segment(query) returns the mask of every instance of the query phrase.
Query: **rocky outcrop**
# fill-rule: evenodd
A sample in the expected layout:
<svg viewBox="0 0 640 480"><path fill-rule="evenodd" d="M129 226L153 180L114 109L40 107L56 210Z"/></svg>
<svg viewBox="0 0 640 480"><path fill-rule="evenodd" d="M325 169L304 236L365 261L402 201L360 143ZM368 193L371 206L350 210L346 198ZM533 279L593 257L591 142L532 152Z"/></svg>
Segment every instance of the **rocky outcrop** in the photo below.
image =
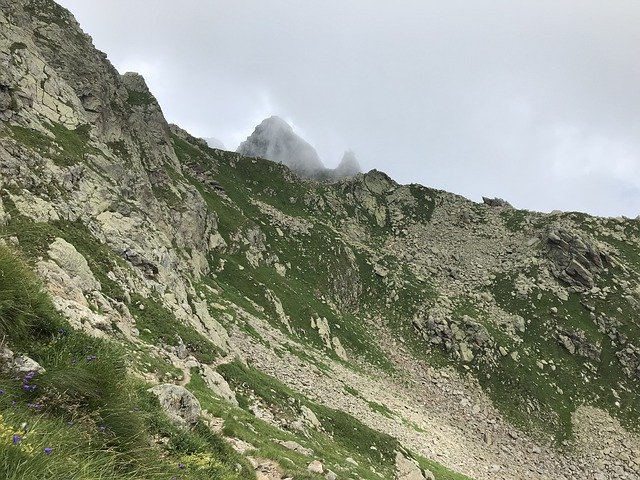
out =
<svg viewBox="0 0 640 480"><path fill-rule="evenodd" d="M209 389L216 395L233 405L238 406L238 402L235 394L226 380L217 372L207 365L202 365L201 370L202 377Z"/></svg>
<svg viewBox="0 0 640 480"><path fill-rule="evenodd" d="M437 312L429 313L427 318L415 318L412 323L424 339L434 345L441 345L448 351L456 354L465 363L471 362L475 357L474 352L490 353L495 343L485 326L469 317L465 316L460 320L448 318Z"/></svg>
<svg viewBox="0 0 640 480"><path fill-rule="evenodd" d="M567 283L571 291L578 292L589 290L595 286L594 275L600 274L609 261L608 255L600 250L596 244L576 232L563 228L552 228L547 233L546 237L547 255L551 262L553 274L559 279Z"/></svg>
<svg viewBox="0 0 640 480"><path fill-rule="evenodd" d="M557 337L560 344L572 355L576 354L591 360L594 361L599 361L602 350L601 342L590 341L585 332L578 330L571 330L558 328L558 333Z"/></svg>
<svg viewBox="0 0 640 480"><path fill-rule="evenodd" d="M431 471L422 471L414 460L408 458L401 453L397 451L395 460L396 466L396 480L436 480Z"/></svg>
<svg viewBox="0 0 640 480"><path fill-rule="evenodd" d="M507 201L501 198L496 197L494 198L482 197L483 203L488 206L493 207L508 208L512 208L512 205Z"/></svg>
<svg viewBox="0 0 640 480"><path fill-rule="evenodd" d="M268 159L286 166L299 177L323 181L336 181L354 176L361 172L359 163L352 151L346 151L339 165L334 169L325 168L316 151L309 143L293 132L293 128L282 119L275 115L266 119L256 127L253 133L238 147L237 152L243 155Z"/></svg>

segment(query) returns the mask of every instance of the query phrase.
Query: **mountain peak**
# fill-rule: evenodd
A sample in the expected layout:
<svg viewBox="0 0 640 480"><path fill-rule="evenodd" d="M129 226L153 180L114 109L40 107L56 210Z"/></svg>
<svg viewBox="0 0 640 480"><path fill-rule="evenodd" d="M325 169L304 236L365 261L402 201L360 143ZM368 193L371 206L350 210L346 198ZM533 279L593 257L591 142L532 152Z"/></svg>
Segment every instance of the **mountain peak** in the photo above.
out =
<svg viewBox="0 0 640 480"><path fill-rule="evenodd" d="M265 119L259 124L257 128L261 128L263 130L281 130L281 131L293 133L293 129L285 120L278 116L273 115Z"/></svg>
<svg viewBox="0 0 640 480"><path fill-rule="evenodd" d="M362 172L362 170L358 160L354 152L350 150L346 150L341 161L334 171L334 175L339 178L342 178L354 176Z"/></svg>
<svg viewBox="0 0 640 480"><path fill-rule="evenodd" d="M246 141L242 142L236 152L248 156L262 157L285 165L298 175L307 178L313 177L316 173L325 169L315 149L307 142L295 133L290 125L279 116L271 116L260 123Z"/></svg>

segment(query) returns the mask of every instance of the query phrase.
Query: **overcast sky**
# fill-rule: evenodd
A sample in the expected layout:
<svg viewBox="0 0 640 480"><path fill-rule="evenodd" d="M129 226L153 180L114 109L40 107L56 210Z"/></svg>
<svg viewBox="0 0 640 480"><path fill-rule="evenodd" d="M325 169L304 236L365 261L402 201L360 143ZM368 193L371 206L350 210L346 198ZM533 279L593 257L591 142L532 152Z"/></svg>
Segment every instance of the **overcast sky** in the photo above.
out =
<svg viewBox="0 0 640 480"><path fill-rule="evenodd" d="M479 201L482 195L503 197L518 207L539 210L578 210L603 215L640 215L640 1L636 0L466 0L398 0L392 1L362 0L61 0L120 71L136 71L144 75L168 118L197 136L218 138L233 151L267 115L280 115L317 149L326 166L336 166L346 148L355 151L364 169L379 168L403 184L414 182L455 192Z"/></svg>

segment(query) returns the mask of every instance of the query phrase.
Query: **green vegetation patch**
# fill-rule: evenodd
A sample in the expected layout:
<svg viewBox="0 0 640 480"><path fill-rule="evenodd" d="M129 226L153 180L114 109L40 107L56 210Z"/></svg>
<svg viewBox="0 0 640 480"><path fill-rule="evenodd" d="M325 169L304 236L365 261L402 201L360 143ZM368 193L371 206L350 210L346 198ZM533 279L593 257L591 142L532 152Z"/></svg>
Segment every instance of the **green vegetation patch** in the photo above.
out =
<svg viewBox="0 0 640 480"><path fill-rule="evenodd" d="M129 90L128 93L127 103L131 106L145 107L156 103L156 101L152 94L148 92L141 92Z"/></svg>
<svg viewBox="0 0 640 480"><path fill-rule="evenodd" d="M180 344L181 339L188 351L202 363L211 363L220 356L220 351L214 344L199 333L191 326L180 323L172 313L162 305L160 301L150 298L145 298L138 294L132 294L132 301L133 305L131 309L132 313L136 319L136 325L140 332L140 337L144 340L153 344L164 344L176 346Z"/></svg>
<svg viewBox="0 0 640 480"><path fill-rule="evenodd" d="M88 125L82 125L73 130L68 129L63 125L55 123L45 125L53 135L53 138L38 131L33 129L14 125L8 125L8 129L10 136L23 145L31 149L44 157L49 158L54 161L57 165L64 166L71 166L81 162L85 159L88 154L96 154L100 151L89 145L90 139L89 133L91 127Z"/></svg>

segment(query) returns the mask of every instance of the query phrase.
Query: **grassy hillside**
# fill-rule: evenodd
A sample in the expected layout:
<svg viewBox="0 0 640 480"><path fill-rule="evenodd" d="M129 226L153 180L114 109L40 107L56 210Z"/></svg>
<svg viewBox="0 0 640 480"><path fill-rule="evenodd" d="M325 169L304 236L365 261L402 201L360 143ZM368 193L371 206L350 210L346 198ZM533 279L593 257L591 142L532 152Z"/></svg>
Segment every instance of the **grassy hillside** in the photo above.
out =
<svg viewBox="0 0 640 480"><path fill-rule="evenodd" d="M19 258L5 247L0 247L0 332L4 345L10 345L17 352L28 355L47 370L42 374L24 374L17 378L9 372L0 373L0 470L6 479L166 479L168 474L180 479L252 479L255 475L244 459L233 451L221 437L202 425L189 432L179 430L166 419L155 398L146 391L149 386L128 373L129 354L122 346L114 342L92 338L72 329L55 310L33 275ZM168 438L168 443L156 443L152 438ZM244 465L239 474L236 465Z"/></svg>

